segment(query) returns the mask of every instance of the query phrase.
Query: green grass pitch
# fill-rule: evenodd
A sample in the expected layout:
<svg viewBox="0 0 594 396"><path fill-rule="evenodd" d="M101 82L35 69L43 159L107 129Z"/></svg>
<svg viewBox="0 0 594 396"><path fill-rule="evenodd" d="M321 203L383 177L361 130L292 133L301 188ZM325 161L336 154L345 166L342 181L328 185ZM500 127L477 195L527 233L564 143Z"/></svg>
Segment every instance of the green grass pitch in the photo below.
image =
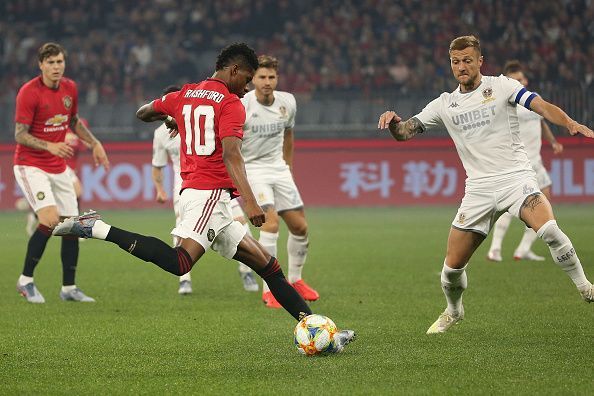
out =
<svg viewBox="0 0 594 396"><path fill-rule="evenodd" d="M313 311L331 317L339 327L356 329L359 339L338 356L306 358L298 354L292 343L293 319L283 310L268 310L260 301L260 294L243 292L236 265L209 252L193 270L194 295L178 296L176 278L149 263L142 262L109 243L92 240L81 243L77 284L98 303L92 304L62 302L58 297L61 275L58 238L51 239L35 274L36 284L47 300L43 305L28 304L14 290L25 252L24 215L17 213L0 213L0 394L254 394L258 395L323 394L590 394L594 386L594 305L584 303L568 278L553 263L543 242L537 241L533 250L548 257L545 263L515 262L510 258L523 230L515 220L504 242L505 262L497 264L485 261L487 242L479 248L468 269L469 287L465 296L466 320L445 335L426 336L424 332L446 306L439 283L449 225L456 208L309 209L310 252L303 275L319 291L322 299L311 304ZM594 278L594 206L560 206L555 209L562 229L570 236L590 278ZM115 225L168 240L174 214L169 210L104 213L104 218ZM286 273L286 233L282 232L278 255Z"/></svg>

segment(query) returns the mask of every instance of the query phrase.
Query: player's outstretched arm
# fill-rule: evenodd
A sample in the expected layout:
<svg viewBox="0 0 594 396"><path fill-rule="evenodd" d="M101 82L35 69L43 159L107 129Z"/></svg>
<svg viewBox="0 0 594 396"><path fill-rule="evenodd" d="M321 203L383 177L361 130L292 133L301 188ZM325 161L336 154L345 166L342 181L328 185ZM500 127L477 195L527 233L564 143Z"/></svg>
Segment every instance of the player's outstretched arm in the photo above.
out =
<svg viewBox="0 0 594 396"><path fill-rule="evenodd" d="M53 143L37 138L29 133L30 126L26 124L16 123L15 128L15 141L20 144L34 149L47 151L56 156L63 158L69 158L74 155L74 151L71 146L64 142Z"/></svg>
<svg viewBox="0 0 594 396"><path fill-rule="evenodd" d="M79 118L78 113L72 117L70 122L70 126L73 131L78 135L80 139L84 142L91 148L94 161L96 166L101 165L107 170L109 169L109 161L106 153L102 145L99 141Z"/></svg>
<svg viewBox="0 0 594 396"><path fill-rule="evenodd" d="M378 124L378 129L388 129L395 140L404 141L411 139L418 133L422 133L424 129L422 123L417 118L413 117L402 123L402 118L393 111L386 111L380 116Z"/></svg>
<svg viewBox="0 0 594 396"><path fill-rule="evenodd" d="M553 150L554 155L555 154L560 154L563 150L563 145L557 141L555 137L547 123L543 120L541 120L541 133L542 137L546 139L550 144Z"/></svg>
<svg viewBox="0 0 594 396"><path fill-rule="evenodd" d="M141 120L145 122L164 121L166 125L170 132L170 137L174 137L178 134L178 129L176 121L173 117L169 116L166 114L155 111L153 106L153 102L144 105L139 108L136 113L136 117Z"/></svg>
<svg viewBox="0 0 594 396"><path fill-rule="evenodd" d="M163 168L153 166L152 169L152 174L151 174L153 182L155 186L156 192L156 202L163 203L167 201L168 197L167 193L164 188L163 181Z"/></svg>
<svg viewBox="0 0 594 396"><path fill-rule="evenodd" d="M244 162L241 153L241 139L234 136L231 136L222 138L223 160L227 169L228 173L241 196L244 204L243 208L246 216L254 226L259 227L265 222L265 217L264 213L258 204L252 191L247 179Z"/></svg>
<svg viewBox="0 0 594 396"><path fill-rule="evenodd" d="M575 135L579 133L590 138L594 138L594 131L586 126L579 123L570 117L560 108L546 101L539 96L535 96L530 105L531 110L539 114L549 121L559 126L567 128L567 129L571 135Z"/></svg>
<svg viewBox="0 0 594 396"><path fill-rule="evenodd" d="M283 148L283 158L289 167L292 173L293 165L294 141L293 128L286 128L284 133Z"/></svg>

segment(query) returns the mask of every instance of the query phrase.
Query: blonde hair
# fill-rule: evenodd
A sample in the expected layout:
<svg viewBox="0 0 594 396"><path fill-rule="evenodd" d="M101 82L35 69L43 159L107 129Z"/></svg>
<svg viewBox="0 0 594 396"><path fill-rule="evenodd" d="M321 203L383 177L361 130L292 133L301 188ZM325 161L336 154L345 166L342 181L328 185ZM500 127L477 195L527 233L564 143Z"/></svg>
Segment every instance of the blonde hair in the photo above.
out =
<svg viewBox="0 0 594 396"><path fill-rule="evenodd" d="M480 56L481 54L481 48L479 39L473 35L469 35L465 36L461 36L454 39L451 43L449 47L449 52L456 50L463 50L469 47L473 48L477 51Z"/></svg>

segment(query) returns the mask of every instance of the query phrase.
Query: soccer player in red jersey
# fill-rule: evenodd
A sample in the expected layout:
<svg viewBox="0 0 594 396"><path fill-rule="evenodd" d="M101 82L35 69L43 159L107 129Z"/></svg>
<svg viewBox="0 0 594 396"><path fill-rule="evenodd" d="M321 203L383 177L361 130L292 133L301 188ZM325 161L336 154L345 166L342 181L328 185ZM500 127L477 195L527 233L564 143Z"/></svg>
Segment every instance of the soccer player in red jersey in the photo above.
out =
<svg viewBox="0 0 594 396"><path fill-rule="evenodd" d="M111 226L102 221L96 212L68 219L58 225L54 231L55 235L73 235L110 241L137 257L154 263L163 269L178 276L188 273L209 247L225 257L245 263L267 282L271 291L279 303L297 320L312 313L305 301L287 281L277 261L257 241L247 234L243 226L233 219L230 203L236 190L243 196L245 215L255 227L260 227L265 221L264 213L258 204L248 183L241 151L245 111L240 99L247 91L247 86L258 67L258 60L253 50L244 43L229 45L218 55L214 77L198 83L184 85L180 91L170 93L143 106L138 110L137 117L144 121L165 121L168 127L179 131L181 143L180 155L182 186L180 197L181 220L171 233L182 241L177 247L173 248L157 238L144 236ZM336 353L354 338L354 331L344 330L336 336L337 346Z"/></svg>
<svg viewBox="0 0 594 396"><path fill-rule="evenodd" d="M16 101L15 130L15 139L17 144L14 156L14 172L16 180L31 207L37 215L39 223L28 244L23 271L17 282L17 290L30 302L42 304L45 300L34 285L33 272L42 255L53 228L60 220L78 214L78 207L74 187L64 159L73 156L73 149L65 141L66 132L70 128L85 142L91 146L95 163L108 168L109 164L106 154L101 144L80 121L78 114L78 96L76 84L71 80L64 77L66 51L58 44L46 43L39 48L38 57L41 75L24 84L19 91ZM63 237L61 248L61 256L63 267L63 285L59 296L65 301L94 301L75 286L75 275L78 258L78 238Z"/></svg>

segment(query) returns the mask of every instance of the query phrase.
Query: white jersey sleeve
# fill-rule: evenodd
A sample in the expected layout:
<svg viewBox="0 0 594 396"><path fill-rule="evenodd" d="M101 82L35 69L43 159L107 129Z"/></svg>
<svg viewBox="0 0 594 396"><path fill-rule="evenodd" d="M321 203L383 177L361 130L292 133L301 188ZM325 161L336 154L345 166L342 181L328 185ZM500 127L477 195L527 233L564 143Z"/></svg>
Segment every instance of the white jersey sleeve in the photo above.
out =
<svg viewBox="0 0 594 396"><path fill-rule="evenodd" d="M169 137L167 131L165 124L163 124L154 130L153 144L152 165L159 168L164 167L167 165L169 157L165 145L164 138L165 136Z"/></svg>
<svg viewBox="0 0 594 396"><path fill-rule="evenodd" d="M445 127L441 117L440 111L441 103L441 96L428 103L425 107L421 112L413 117L416 118L423 124L423 131L438 128L443 128Z"/></svg>
<svg viewBox="0 0 594 396"><path fill-rule="evenodd" d="M518 104L530 110L530 104L537 95L534 93L528 90L518 81L514 79L501 75L499 76L501 85L506 92L509 92L508 102L511 104Z"/></svg>
<svg viewBox="0 0 594 396"><path fill-rule="evenodd" d="M287 111L288 116L287 121L285 125L285 129L290 129L294 128L297 108L296 101L294 95L289 93L285 93L286 95L286 101L288 106Z"/></svg>

